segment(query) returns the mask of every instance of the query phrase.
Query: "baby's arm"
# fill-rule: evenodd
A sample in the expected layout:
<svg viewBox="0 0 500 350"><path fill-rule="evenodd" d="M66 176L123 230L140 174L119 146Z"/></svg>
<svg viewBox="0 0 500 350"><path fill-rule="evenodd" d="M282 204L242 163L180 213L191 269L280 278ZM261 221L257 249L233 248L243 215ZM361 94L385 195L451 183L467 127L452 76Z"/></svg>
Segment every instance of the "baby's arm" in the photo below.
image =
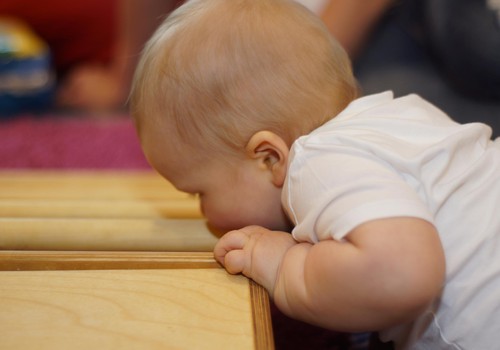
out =
<svg viewBox="0 0 500 350"><path fill-rule="evenodd" d="M355 331L378 330L413 319L439 294L443 283L445 266L442 248L436 231L431 224L420 219L408 218L394 218L371 221L359 226L347 235L345 243L332 240L322 241L314 245L307 243L295 243L289 234L269 231L259 227L249 227L229 233L220 240L215 249L216 257L230 273L242 273L260 283L270 292L276 304L284 313L310 323L341 331Z"/></svg>

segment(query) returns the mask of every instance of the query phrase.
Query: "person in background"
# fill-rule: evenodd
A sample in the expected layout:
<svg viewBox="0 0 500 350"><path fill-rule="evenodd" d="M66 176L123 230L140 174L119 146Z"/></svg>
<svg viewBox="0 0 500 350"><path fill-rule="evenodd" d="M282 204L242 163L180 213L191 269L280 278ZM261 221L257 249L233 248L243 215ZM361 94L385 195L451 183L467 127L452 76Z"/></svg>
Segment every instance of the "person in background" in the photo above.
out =
<svg viewBox="0 0 500 350"><path fill-rule="evenodd" d="M56 88L60 91L65 90L66 84L71 84L72 77L80 70L89 72L102 71L107 67L111 67L114 57L114 42L116 34L116 20L115 11L118 4L117 0L102 1L94 0L69 2L58 0L37 1L31 0L0 0L0 17L21 22L27 27L48 46L52 66L55 74ZM104 105L104 100L116 99L116 85L109 88L101 79L101 84L94 84L94 89L101 91L101 98L92 104L97 109Z"/></svg>
<svg viewBox="0 0 500 350"><path fill-rule="evenodd" d="M491 126L495 136L500 135L500 4L494 0L423 0L308 0L297 0L319 16L332 34L346 50L354 63L354 69L362 94L369 94L392 88L396 96L416 93L436 104L454 117L459 122L484 122ZM123 0L120 12L119 44L116 56L118 74L112 75L110 81L128 91L132 74L138 55L147 39L163 17L183 2L170 0L147 0L143 2ZM92 96L93 84L90 74L80 74L79 90L83 96ZM122 103L126 94L121 92L118 100Z"/></svg>
<svg viewBox="0 0 500 350"><path fill-rule="evenodd" d="M8 18L21 22L48 45L56 80L56 90L53 107L77 111L106 112L119 109L124 110L132 73L135 63L144 43L162 18L176 6L177 1L169 0L145 0L141 1L129 0L89 0L81 1L47 0L42 2L34 0L0 0L0 18Z"/></svg>
<svg viewBox="0 0 500 350"><path fill-rule="evenodd" d="M356 0L298 0L319 15L330 31L344 47L354 62L355 75L364 95L388 89L393 90L396 96L416 93L436 104L460 122L484 122L491 126L495 136L500 135L500 0L374 0L370 1Z"/></svg>
<svg viewBox="0 0 500 350"><path fill-rule="evenodd" d="M354 61L355 74L364 95L391 88L397 96L412 93L417 93L444 109L460 122L482 121L492 126L494 135L500 135L500 6L497 0L433 0L297 0L318 15ZM61 0L47 0L42 3L34 0L0 0L0 15L13 15L24 19L51 47L58 78L57 106L65 108L96 111L106 111L124 108L130 86L131 77L143 45L163 18L184 1L176 0L111 0L103 2L96 0L66 2Z"/></svg>
<svg viewBox="0 0 500 350"><path fill-rule="evenodd" d="M494 136L500 136L500 2L496 0L394 0L354 1L329 0L320 15L333 35L337 37L350 54L354 62L354 70L363 94L370 94L389 89L393 90L396 96L416 93L437 105L461 123L474 122L484 122L492 127Z"/></svg>
<svg viewBox="0 0 500 350"><path fill-rule="evenodd" d="M144 44L164 17L170 13L181 2L177 0L120 0L115 6L115 22L116 32L114 40L112 59L107 65L84 65L76 67L66 78L62 84L58 98L58 104L83 109L95 109L106 110L124 107L130 87L131 78L137 61Z"/></svg>

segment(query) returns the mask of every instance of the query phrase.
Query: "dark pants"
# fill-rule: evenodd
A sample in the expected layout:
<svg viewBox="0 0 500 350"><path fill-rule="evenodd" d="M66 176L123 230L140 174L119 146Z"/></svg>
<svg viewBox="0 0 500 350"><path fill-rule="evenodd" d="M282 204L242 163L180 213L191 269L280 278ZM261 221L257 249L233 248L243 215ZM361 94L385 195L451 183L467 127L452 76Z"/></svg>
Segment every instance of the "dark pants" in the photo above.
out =
<svg viewBox="0 0 500 350"><path fill-rule="evenodd" d="M482 122L488 124L493 128L494 136L500 136L500 21L496 12L488 8L485 0L408 0L397 4L387 15L375 32L364 52L355 62L355 73L361 86L363 94L377 93L385 90L393 90L396 96L417 93L442 109L458 122Z"/></svg>

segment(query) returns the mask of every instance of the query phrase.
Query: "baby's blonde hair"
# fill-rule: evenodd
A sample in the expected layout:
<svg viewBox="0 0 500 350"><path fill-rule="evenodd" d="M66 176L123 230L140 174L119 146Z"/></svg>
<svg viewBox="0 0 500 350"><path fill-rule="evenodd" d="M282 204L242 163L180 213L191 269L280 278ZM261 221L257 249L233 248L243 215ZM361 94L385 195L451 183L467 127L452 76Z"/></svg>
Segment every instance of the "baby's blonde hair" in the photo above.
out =
<svg viewBox="0 0 500 350"><path fill-rule="evenodd" d="M139 133L144 138L140 130L152 127L170 133L165 137L221 151L221 144L232 150L241 150L254 133L261 130L268 130L280 135L290 146L297 137L308 133L336 115L357 96L357 89L350 62L345 52L331 36L320 20L301 5L289 0L191 0L172 13L157 30L146 46L135 74L130 99L131 114L135 117Z"/></svg>

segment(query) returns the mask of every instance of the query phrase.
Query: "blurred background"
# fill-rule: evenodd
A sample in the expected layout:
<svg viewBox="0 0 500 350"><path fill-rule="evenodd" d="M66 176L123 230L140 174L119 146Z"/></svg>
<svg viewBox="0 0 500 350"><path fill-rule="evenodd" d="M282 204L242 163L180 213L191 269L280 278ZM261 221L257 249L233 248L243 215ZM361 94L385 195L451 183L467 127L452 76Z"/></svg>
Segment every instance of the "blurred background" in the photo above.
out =
<svg viewBox="0 0 500 350"><path fill-rule="evenodd" d="M363 94L369 94L391 89L397 96L411 93L418 93L444 110L460 122L484 121L497 128L500 106L500 0L297 0L317 14L349 53ZM70 2L59 0L0 0L0 113L3 117L27 113L60 113L109 116L118 113L126 113L125 103L135 64L144 43L162 19L183 1L173 0L78 0Z"/></svg>

